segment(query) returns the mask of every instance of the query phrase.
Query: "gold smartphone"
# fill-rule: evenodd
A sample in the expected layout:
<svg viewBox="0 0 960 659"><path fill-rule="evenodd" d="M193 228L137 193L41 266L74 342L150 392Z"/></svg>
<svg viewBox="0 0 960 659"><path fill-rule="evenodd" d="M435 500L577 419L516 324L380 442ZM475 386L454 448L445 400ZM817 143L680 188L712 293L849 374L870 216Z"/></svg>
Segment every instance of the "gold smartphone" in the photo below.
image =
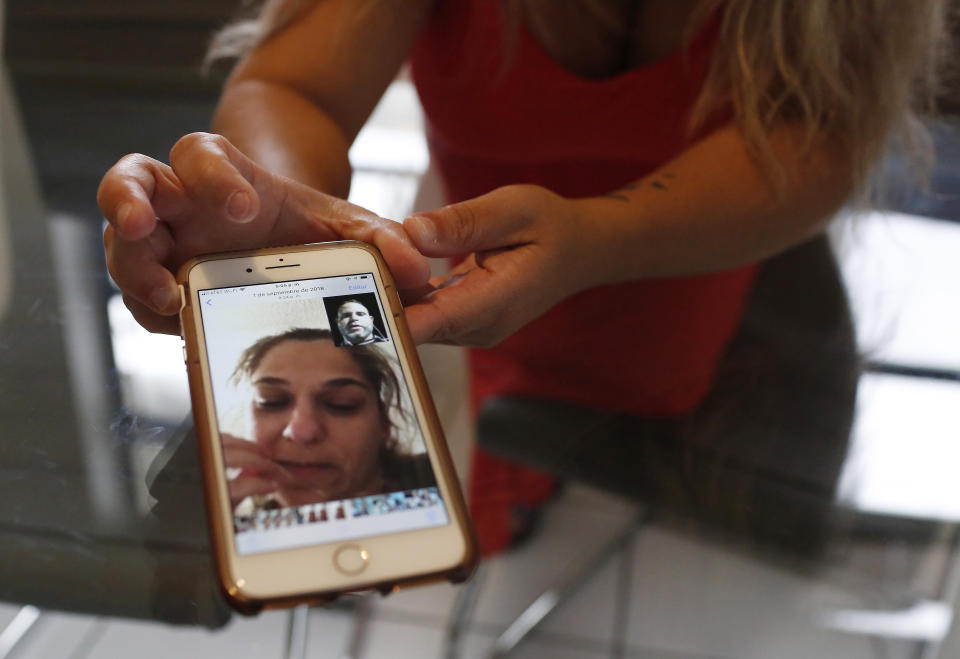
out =
<svg viewBox="0 0 960 659"><path fill-rule="evenodd" d="M342 593L373 589L386 593L404 585L438 580L463 581L471 574L477 558L476 542L453 466L393 281L377 249L365 243L346 241L203 256L185 263L178 275L182 295L181 324L213 546L220 581L230 603L240 611L331 600Z"/></svg>

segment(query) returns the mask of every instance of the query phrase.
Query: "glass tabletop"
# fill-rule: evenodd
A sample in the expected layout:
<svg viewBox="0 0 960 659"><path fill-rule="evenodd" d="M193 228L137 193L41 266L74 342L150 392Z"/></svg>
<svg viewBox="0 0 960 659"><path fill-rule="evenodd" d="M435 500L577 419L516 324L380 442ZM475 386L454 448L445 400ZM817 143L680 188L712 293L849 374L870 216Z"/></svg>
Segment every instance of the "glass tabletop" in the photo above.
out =
<svg viewBox="0 0 960 659"><path fill-rule="evenodd" d="M960 230L948 207L914 204L897 212L871 213L836 224L831 237L856 320L859 382L837 440L829 445L790 441L793 421L770 417L770 433L787 438L777 451L758 456L748 479L720 480L696 506L672 506L668 483L632 501L578 485L574 478L527 545L484 563L470 615L469 648L488 644L523 608L521 600L577 565L592 565L595 553L626 529L618 563L601 565L576 594L574 604L556 613L539 637L545 656L825 656L951 656L960 575L957 554L960 490L954 478L960 422L960 322L957 291ZM27 88L19 105L6 84L2 112L2 198L0 236L0 602L88 615L220 628L233 618L213 579L180 339L149 335L132 320L103 266L102 222L93 205L96 180L114 158L141 147L105 133L62 126L43 136L61 112L52 93ZM421 136L375 120L355 146L355 200L386 215L403 216L426 166ZM424 349L428 372L455 453L468 453L472 424L465 412L461 358ZM456 590L427 588L383 600L378 609L386 627L428 620L429 635L450 622ZM154 146L203 119L211 101L168 114L161 131L139 138ZM583 421L573 409L545 415L507 406L507 417L542 424L546 418L570 428ZM794 504L818 530L814 547L799 547ZM151 108L143 99L113 106L114 117L132 122ZM102 100L83 94L66 124L94 115ZM377 147L392 140L413 159L395 163ZM605 643L583 640L619 633L622 654L609 654ZM722 517L697 514L726 497L734 504ZM650 460L641 471L652 483L669 473ZM409 104L410 90L398 82L388 103ZM706 466L700 475L705 483L718 474ZM829 474L826 482L811 485L813 473ZM84 159L77 151L88 146L94 156Z"/></svg>

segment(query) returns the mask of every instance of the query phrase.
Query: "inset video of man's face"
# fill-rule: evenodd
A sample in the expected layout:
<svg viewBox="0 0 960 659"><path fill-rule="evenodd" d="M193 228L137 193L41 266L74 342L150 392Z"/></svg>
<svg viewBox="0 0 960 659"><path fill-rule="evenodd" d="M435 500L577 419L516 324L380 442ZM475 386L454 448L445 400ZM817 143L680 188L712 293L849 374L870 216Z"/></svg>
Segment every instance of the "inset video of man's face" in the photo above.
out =
<svg viewBox="0 0 960 659"><path fill-rule="evenodd" d="M354 345L361 345L373 341L373 333L374 327L373 318L368 309L360 303L355 301L347 301L341 305L337 311L337 326L345 342Z"/></svg>
<svg viewBox="0 0 960 659"><path fill-rule="evenodd" d="M331 326L337 335L337 345L346 346L353 346L364 345L387 340L385 329L381 320L375 295L371 293L358 293L360 294L331 297L324 300Z"/></svg>

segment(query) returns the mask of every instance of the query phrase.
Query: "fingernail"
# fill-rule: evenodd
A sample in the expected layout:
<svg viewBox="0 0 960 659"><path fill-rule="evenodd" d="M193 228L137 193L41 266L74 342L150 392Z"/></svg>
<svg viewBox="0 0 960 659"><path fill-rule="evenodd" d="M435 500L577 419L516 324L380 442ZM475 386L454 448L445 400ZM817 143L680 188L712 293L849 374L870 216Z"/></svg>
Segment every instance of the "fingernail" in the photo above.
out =
<svg viewBox="0 0 960 659"><path fill-rule="evenodd" d="M151 296L151 302L155 310L161 312L165 312L172 302L174 297L178 296L176 291L166 287L155 289Z"/></svg>
<svg viewBox="0 0 960 659"><path fill-rule="evenodd" d="M227 204L227 213L232 220L243 223L248 222L253 219L251 214L252 206L252 201L248 193L240 191L232 194L229 198Z"/></svg>
<svg viewBox="0 0 960 659"><path fill-rule="evenodd" d="M428 245L437 243L437 232L434 222L428 218L422 215L410 215L404 222L404 228L410 233L417 242L423 245Z"/></svg>

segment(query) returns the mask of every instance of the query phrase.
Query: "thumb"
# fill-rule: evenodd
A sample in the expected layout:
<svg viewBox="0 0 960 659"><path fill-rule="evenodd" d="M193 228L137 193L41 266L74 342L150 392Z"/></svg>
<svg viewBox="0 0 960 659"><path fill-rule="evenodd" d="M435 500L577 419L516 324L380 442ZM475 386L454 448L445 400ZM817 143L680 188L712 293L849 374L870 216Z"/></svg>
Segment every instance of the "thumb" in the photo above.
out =
<svg viewBox="0 0 960 659"><path fill-rule="evenodd" d="M404 220L403 225L412 242L426 257L449 257L506 247L522 242L521 233L527 224L520 199L508 189L502 188L473 199L453 204L434 210L415 213Z"/></svg>

